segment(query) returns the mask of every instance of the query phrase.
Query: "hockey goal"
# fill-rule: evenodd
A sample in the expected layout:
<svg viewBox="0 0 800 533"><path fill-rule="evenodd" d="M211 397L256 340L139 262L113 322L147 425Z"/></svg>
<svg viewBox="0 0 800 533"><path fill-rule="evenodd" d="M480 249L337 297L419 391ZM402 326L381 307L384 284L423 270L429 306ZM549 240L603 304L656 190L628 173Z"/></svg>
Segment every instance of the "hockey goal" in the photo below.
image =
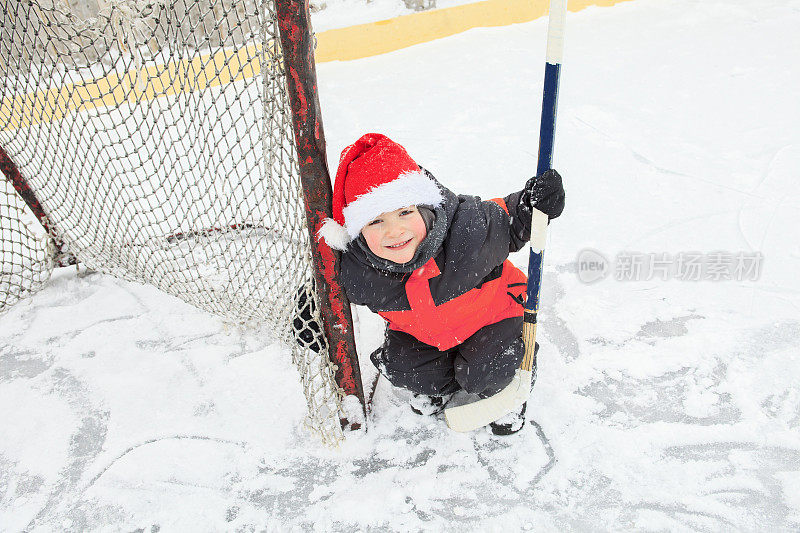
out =
<svg viewBox="0 0 800 533"><path fill-rule="evenodd" d="M308 426L331 444L341 439L343 425L357 426L363 416L363 396L355 353L350 308L336 282L337 256L309 236L329 210L330 186L319 112L307 1L269 0L93 0L82 3L81 10L96 5L93 13L72 11L69 0L0 0L4 9L0 15L0 168L5 176L0 187L0 312L43 286L54 267L73 264L156 287L233 322L269 329L291 346L308 404Z"/></svg>

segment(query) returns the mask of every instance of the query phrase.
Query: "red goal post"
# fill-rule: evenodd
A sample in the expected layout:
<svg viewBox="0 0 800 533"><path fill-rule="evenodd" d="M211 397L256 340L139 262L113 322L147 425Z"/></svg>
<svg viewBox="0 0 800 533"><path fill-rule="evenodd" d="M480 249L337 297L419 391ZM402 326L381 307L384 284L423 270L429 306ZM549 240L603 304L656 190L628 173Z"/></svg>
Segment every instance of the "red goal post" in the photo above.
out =
<svg viewBox="0 0 800 533"><path fill-rule="evenodd" d="M330 175L327 164L325 142L318 94L313 41L310 19L309 0L276 0L276 9L286 72L287 88L291 105L295 139L305 202L305 210L311 239L314 244L311 248L316 288L331 360L337 365L336 381L346 394L359 398L363 410L362 415L366 418L366 407L361 377L356 354L351 308L338 278L340 253L315 236L325 220L332 215L332 192Z"/></svg>

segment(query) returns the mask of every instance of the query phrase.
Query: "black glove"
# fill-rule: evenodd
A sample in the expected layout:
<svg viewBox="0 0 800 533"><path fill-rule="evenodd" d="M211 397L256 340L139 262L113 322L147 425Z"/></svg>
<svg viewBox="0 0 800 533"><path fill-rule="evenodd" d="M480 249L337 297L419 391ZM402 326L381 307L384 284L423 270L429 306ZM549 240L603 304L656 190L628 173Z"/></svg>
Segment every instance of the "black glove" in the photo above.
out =
<svg viewBox="0 0 800 533"><path fill-rule="evenodd" d="M548 215L549 219L557 218L563 211L565 203L565 192L563 188L562 179L559 173L555 169L550 169L541 175L532 178L527 182L520 198L520 205L535 208Z"/></svg>

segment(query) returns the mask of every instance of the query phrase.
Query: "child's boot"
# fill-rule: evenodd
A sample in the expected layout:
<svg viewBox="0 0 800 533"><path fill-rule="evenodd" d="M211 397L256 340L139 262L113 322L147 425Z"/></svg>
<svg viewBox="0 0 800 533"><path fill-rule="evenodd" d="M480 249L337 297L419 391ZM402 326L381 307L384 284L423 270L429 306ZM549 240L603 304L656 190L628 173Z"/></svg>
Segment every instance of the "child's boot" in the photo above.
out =
<svg viewBox="0 0 800 533"><path fill-rule="evenodd" d="M503 436L514 434L522 429L525 423L526 402L525 401L518 410L512 412L489 424L490 427L493 434Z"/></svg>

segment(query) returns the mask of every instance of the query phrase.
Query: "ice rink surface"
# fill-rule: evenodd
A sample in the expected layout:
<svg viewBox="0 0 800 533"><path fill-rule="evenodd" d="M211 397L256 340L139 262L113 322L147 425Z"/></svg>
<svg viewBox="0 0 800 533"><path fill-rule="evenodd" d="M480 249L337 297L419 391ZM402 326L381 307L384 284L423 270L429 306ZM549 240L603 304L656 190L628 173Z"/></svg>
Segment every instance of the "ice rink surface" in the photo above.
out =
<svg viewBox="0 0 800 533"><path fill-rule="evenodd" d="M327 450L302 428L305 405L288 349L273 342L268 332L241 331L152 288L63 268L44 289L0 317L0 531L105 531L797 531L800 527L800 188L800 72L798 68L800 0L681 1L639 0L568 15L554 162L564 177L568 207L550 227L540 319L539 378L528 408L528 426L518 435L499 439L483 429L470 434L453 434L441 420L413 415L406 394L379 380L368 432L351 435L338 450ZM547 20L507 27L481 29L377 57L317 66L331 168L342 148L369 130L388 134L453 191L493 198L518 190L535 171ZM359 344L367 382L374 374L366 356L382 339L381 321L361 308ZM589 262L606 264L606 278L590 283ZM511 256L516 265L525 266L527 250Z"/></svg>

